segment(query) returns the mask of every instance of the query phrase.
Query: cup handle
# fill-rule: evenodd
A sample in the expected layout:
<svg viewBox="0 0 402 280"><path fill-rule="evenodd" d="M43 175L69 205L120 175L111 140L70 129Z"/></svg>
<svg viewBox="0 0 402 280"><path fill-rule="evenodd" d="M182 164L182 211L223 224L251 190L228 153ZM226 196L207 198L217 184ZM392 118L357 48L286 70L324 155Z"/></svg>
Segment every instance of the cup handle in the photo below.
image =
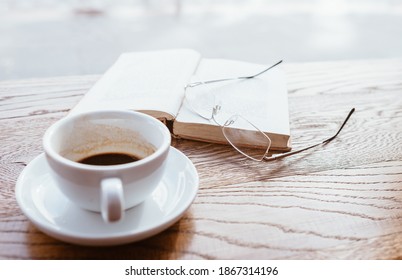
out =
<svg viewBox="0 0 402 280"><path fill-rule="evenodd" d="M106 178L101 181L101 211L104 221L109 222L115 222L121 219L123 215L123 207L124 203L122 181L118 178Z"/></svg>

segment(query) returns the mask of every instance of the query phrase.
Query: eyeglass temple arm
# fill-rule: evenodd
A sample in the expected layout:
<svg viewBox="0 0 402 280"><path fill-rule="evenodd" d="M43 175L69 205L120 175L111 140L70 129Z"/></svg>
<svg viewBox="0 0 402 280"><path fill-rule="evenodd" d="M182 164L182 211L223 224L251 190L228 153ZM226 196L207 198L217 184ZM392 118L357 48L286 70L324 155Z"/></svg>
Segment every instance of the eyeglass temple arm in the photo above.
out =
<svg viewBox="0 0 402 280"><path fill-rule="evenodd" d="M264 73L281 63L282 63L282 60L280 60L280 61L274 64L260 72L256 74L250 76L238 77L232 78L228 78L213 80L206 81L200 82L196 82L190 83L185 86L185 89L189 87L195 87L202 84L208 84L212 83L219 82L227 81L237 79L249 79L254 78Z"/></svg>
<svg viewBox="0 0 402 280"><path fill-rule="evenodd" d="M282 158L299 153L304 151L315 147L322 144L328 143L337 137L337 136L343 128L355 110L355 108L352 108L343 123L338 130L335 135L334 135L329 138L328 138L321 142L307 147L299 150L274 156L268 157L264 157L263 161L270 161Z"/></svg>

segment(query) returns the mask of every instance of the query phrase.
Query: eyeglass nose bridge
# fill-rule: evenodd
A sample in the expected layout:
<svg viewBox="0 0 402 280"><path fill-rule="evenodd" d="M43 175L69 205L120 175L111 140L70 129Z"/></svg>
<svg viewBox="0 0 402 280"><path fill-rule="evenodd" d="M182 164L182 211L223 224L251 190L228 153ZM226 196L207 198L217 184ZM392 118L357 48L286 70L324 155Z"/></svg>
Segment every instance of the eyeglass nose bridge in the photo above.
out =
<svg viewBox="0 0 402 280"><path fill-rule="evenodd" d="M213 107L213 111L212 112L214 116L218 114L221 109L221 105L217 104Z"/></svg>

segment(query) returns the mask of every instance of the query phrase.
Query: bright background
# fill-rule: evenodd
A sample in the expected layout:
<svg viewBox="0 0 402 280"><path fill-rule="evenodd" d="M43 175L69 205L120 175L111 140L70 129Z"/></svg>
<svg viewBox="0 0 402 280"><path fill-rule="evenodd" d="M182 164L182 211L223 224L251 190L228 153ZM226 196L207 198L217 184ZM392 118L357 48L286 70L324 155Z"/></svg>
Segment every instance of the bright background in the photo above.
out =
<svg viewBox="0 0 402 280"><path fill-rule="evenodd" d="M115 61L121 52L175 48L192 48L201 52L204 57L213 58L217 57L235 59L265 64L281 59L288 62L362 59L402 57L402 0L212 0L32 0L0 0L0 80L67 75L101 74Z"/></svg>

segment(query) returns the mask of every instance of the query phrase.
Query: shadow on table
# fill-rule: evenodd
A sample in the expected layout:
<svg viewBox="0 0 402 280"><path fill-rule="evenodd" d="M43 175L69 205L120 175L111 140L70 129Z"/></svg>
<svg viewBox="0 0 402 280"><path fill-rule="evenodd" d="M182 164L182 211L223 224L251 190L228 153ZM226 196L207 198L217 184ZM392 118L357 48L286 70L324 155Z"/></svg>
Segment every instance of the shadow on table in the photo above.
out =
<svg viewBox="0 0 402 280"><path fill-rule="evenodd" d="M191 241L191 232L194 232L193 227L194 227L193 220L186 218L189 214L188 212L182 219L166 230L152 237L138 242L118 246L98 247L94 247L74 245L62 242L52 238L44 234L38 230L30 223L27 230L29 232L27 245L30 259L52 259L67 260L71 259L82 260L99 260L104 259L109 260L123 260L127 259L138 260L153 260L180 259L182 250L179 248L186 248L187 244Z"/></svg>

